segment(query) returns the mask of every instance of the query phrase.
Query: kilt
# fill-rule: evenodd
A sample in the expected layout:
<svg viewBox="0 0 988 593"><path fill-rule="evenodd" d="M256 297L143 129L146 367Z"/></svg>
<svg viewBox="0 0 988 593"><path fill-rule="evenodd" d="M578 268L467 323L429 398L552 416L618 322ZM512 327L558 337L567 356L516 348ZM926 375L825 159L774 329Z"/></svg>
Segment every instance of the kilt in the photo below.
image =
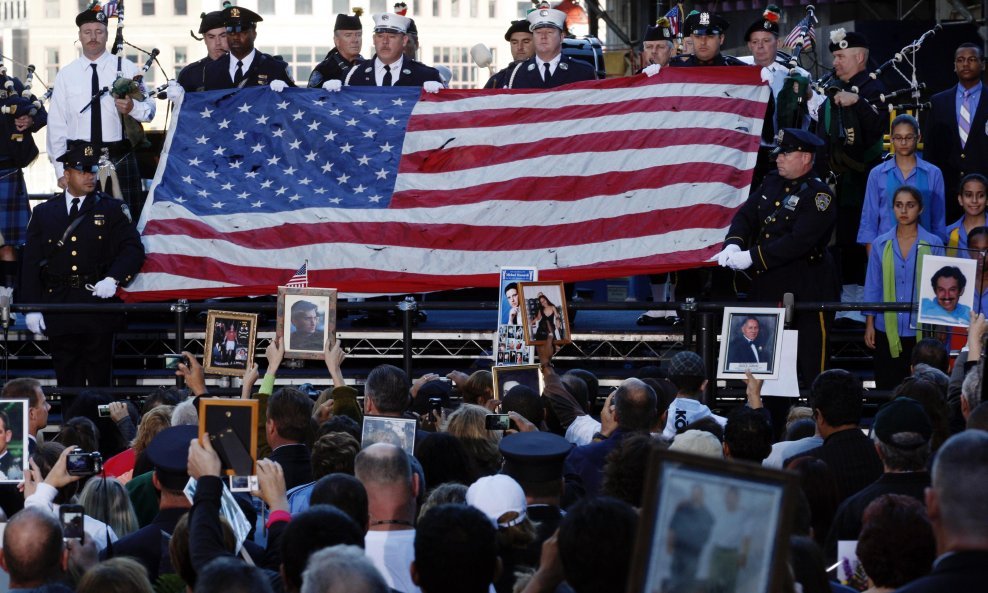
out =
<svg viewBox="0 0 988 593"><path fill-rule="evenodd" d="M131 151L120 157L110 157L114 164L117 178L120 183L120 189L123 200L129 207L133 221L136 223L139 219L145 200L145 194L143 190L138 163L135 154ZM101 189L106 193L113 195L112 181L107 183L107 187Z"/></svg>
<svg viewBox="0 0 988 593"><path fill-rule="evenodd" d="M1 168L0 173L0 246L5 245L17 246L25 242L30 213L27 190L21 170L16 168Z"/></svg>

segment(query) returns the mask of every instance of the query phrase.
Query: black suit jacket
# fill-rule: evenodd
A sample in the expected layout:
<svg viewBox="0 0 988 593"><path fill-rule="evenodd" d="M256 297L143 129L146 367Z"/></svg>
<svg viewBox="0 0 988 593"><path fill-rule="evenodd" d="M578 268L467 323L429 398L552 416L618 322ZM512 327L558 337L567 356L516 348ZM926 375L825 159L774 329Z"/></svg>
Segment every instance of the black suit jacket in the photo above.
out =
<svg viewBox="0 0 988 593"><path fill-rule="evenodd" d="M79 214L83 221L67 236L63 248L55 247L70 224L64 192L35 207L28 225L27 240L24 251L19 301L23 303L99 303L120 301L99 298L83 287L73 288L64 284L53 284L45 279L44 274L59 276L90 275L97 282L107 276L115 278L121 286L127 285L140 270L145 256L143 245L124 203L100 192L91 192L82 203ZM121 325L121 317L117 314L51 314L45 314L46 334L50 337L68 334L112 332Z"/></svg>
<svg viewBox="0 0 988 593"><path fill-rule="evenodd" d="M960 551L944 556L936 561L930 574L914 581L898 589L895 593L943 593L984 591L988 578L988 551Z"/></svg>
<svg viewBox="0 0 988 593"><path fill-rule="evenodd" d="M283 468L287 490L299 485L308 483L312 481L311 472L311 456L307 447L303 444L282 445L271 452L268 459L279 463Z"/></svg>
<svg viewBox="0 0 988 593"><path fill-rule="evenodd" d="M212 62L207 56L193 63L186 65L179 74L177 81L184 89L187 92L191 92L202 91L206 89L206 66Z"/></svg>
<svg viewBox="0 0 988 593"><path fill-rule="evenodd" d="M169 558L168 543L178 521L190 509L182 508L162 509L150 524L120 539L112 544L112 556L108 553L111 548L105 548L101 553L101 560L113 557L131 557L138 561L147 569L150 581L154 582L160 574L169 574L174 572Z"/></svg>
<svg viewBox="0 0 988 593"><path fill-rule="evenodd" d="M514 79L512 82L510 72L505 79L505 86L516 89L531 88L553 88L572 83L596 79L596 74L591 66L585 62L566 55L562 55L554 73L548 81L543 80L535 56L516 65L514 71Z"/></svg>
<svg viewBox="0 0 988 593"><path fill-rule="evenodd" d="M228 54L206 65L205 70L205 90L215 90L268 85L275 80L281 80L293 88L295 84L289 72L287 63L271 56L257 51L248 70L244 74L244 78L240 85L234 85L230 73L232 54Z"/></svg>
<svg viewBox="0 0 988 593"><path fill-rule="evenodd" d="M765 363L770 362L770 357L759 342L754 342L755 346L759 353L760 360L756 360L755 356L750 347L747 339L743 337L736 337L729 342L727 353L727 363L753 363L760 362Z"/></svg>
<svg viewBox="0 0 988 593"><path fill-rule="evenodd" d="M956 105L957 84L948 89L934 95L931 100L932 107L923 128L924 132L924 143L923 158L941 169L944 180L948 215L947 220L952 221L959 217L961 213L959 205L950 196L958 195L958 182L965 175L971 173L988 174L988 86L983 88L974 115L967 143L961 148Z"/></svg>
<svg viewBox="0 0 988 593"><path fill-rule="evenodd" d="M840 502L862 490L881 476L884 470L882 463L875 450L873 442L858 427L830 434L821 446L799 455L815 457L825 462L834 474ZM784 466L788 464L791 459L786 459Z"/></svg>
<svg viewBox="0 0 988 593"><path fill-rule="evenodd" d="M400 75L393 86L423 86L426 81L443 82L438 70L406 57L402 61ZM355 65L347 75L344 86L377 86L374 70L376 55L368 59L364 60Z"/></svg>

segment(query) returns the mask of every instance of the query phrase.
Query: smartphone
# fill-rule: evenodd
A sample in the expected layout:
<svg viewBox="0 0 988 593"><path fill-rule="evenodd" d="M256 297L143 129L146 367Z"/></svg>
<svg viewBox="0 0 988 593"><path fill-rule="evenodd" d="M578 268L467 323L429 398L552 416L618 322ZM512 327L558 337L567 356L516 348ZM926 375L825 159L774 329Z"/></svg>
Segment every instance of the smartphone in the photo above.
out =
<svg viewBox="0 0 988 593"><path fill-rule="evenodd" d="M59 509L59 517L62 528L64 540L73 539L82 540L84 537L84 510L81 505L67 504L62 504Z"/></svg>
<svg viewBox="0 0 988 593"><path fill-rule="evenodd" d="M109 403L104 405L98 405L97 408L98 413L98 417L109 417L111 416L109 408Z"/></svg>
<svg viewBox="0 0 988 593"><path fill-rule="evenodd" d="M485 420L485 428L488 430L508 430L510 427L510 418L508 414L487 414Z"/></svg>

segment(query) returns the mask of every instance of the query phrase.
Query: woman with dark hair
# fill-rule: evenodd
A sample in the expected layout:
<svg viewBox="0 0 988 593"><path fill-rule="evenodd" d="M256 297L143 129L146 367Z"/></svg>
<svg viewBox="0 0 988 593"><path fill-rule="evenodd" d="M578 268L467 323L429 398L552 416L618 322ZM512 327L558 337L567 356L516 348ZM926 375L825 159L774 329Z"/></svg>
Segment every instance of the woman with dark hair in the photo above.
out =
<svg viewBox="0 0 988 593"><path fill-rule="evenodd" d="M532 321L535 336L535 340L545 340L551 335L556 340L560 340L565 338L566 332L560 312L558 307L551 302L541 291L537 296L538 304L535 317Z"/></svg>
<svg viewBox="0 0 988 593"><path fill-rule="evenodd" d="M881 593L893 591L929 573L936 555L936 544L931 524L921 503L912 497L888 493L876 499L868 505L863 514L863 526L857 542L857 556L868 578L869 587L865 593Z"/></svg>
<svg viewBox="0 0 988 593"><path fill-rule="evenodd" d="M918 291L915 274L918 261L926 254L943 255L943 241L918 224L924 207L921 190L904 184L895 191L892 203L896 223L891 230L875 238L869 255L864 294L864 302L909 302ZM877 313L869 310L866 315L865 345L874 351L875 382L878 389L888 390L893 388L909 373L910 355L916 340L916 330L911 327L910 312L887 311Z"/></svg>
<svg viewBox="0 0 988 593"><path fill-rule="evenodd" d="M813 539L819 546L823 546L840 501L834 474L824 461L810 456L802 456L791 460L785 469L795 472L799 476L800 486L810 506L812 535Z"/></svg>

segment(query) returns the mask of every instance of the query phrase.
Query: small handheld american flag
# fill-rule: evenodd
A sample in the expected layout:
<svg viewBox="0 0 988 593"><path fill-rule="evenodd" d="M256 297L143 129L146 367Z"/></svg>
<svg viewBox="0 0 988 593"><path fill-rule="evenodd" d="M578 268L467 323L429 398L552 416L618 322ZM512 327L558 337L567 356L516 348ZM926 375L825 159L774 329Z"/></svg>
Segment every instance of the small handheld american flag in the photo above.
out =
<svg viewBox="0 0 988 593"><path fill-rule="evenodd" d="M298 270L294 274L291 279L287 282L285 286L295 288L308 288L308 275L307 266L308 260L306 260Z"/></svg>

